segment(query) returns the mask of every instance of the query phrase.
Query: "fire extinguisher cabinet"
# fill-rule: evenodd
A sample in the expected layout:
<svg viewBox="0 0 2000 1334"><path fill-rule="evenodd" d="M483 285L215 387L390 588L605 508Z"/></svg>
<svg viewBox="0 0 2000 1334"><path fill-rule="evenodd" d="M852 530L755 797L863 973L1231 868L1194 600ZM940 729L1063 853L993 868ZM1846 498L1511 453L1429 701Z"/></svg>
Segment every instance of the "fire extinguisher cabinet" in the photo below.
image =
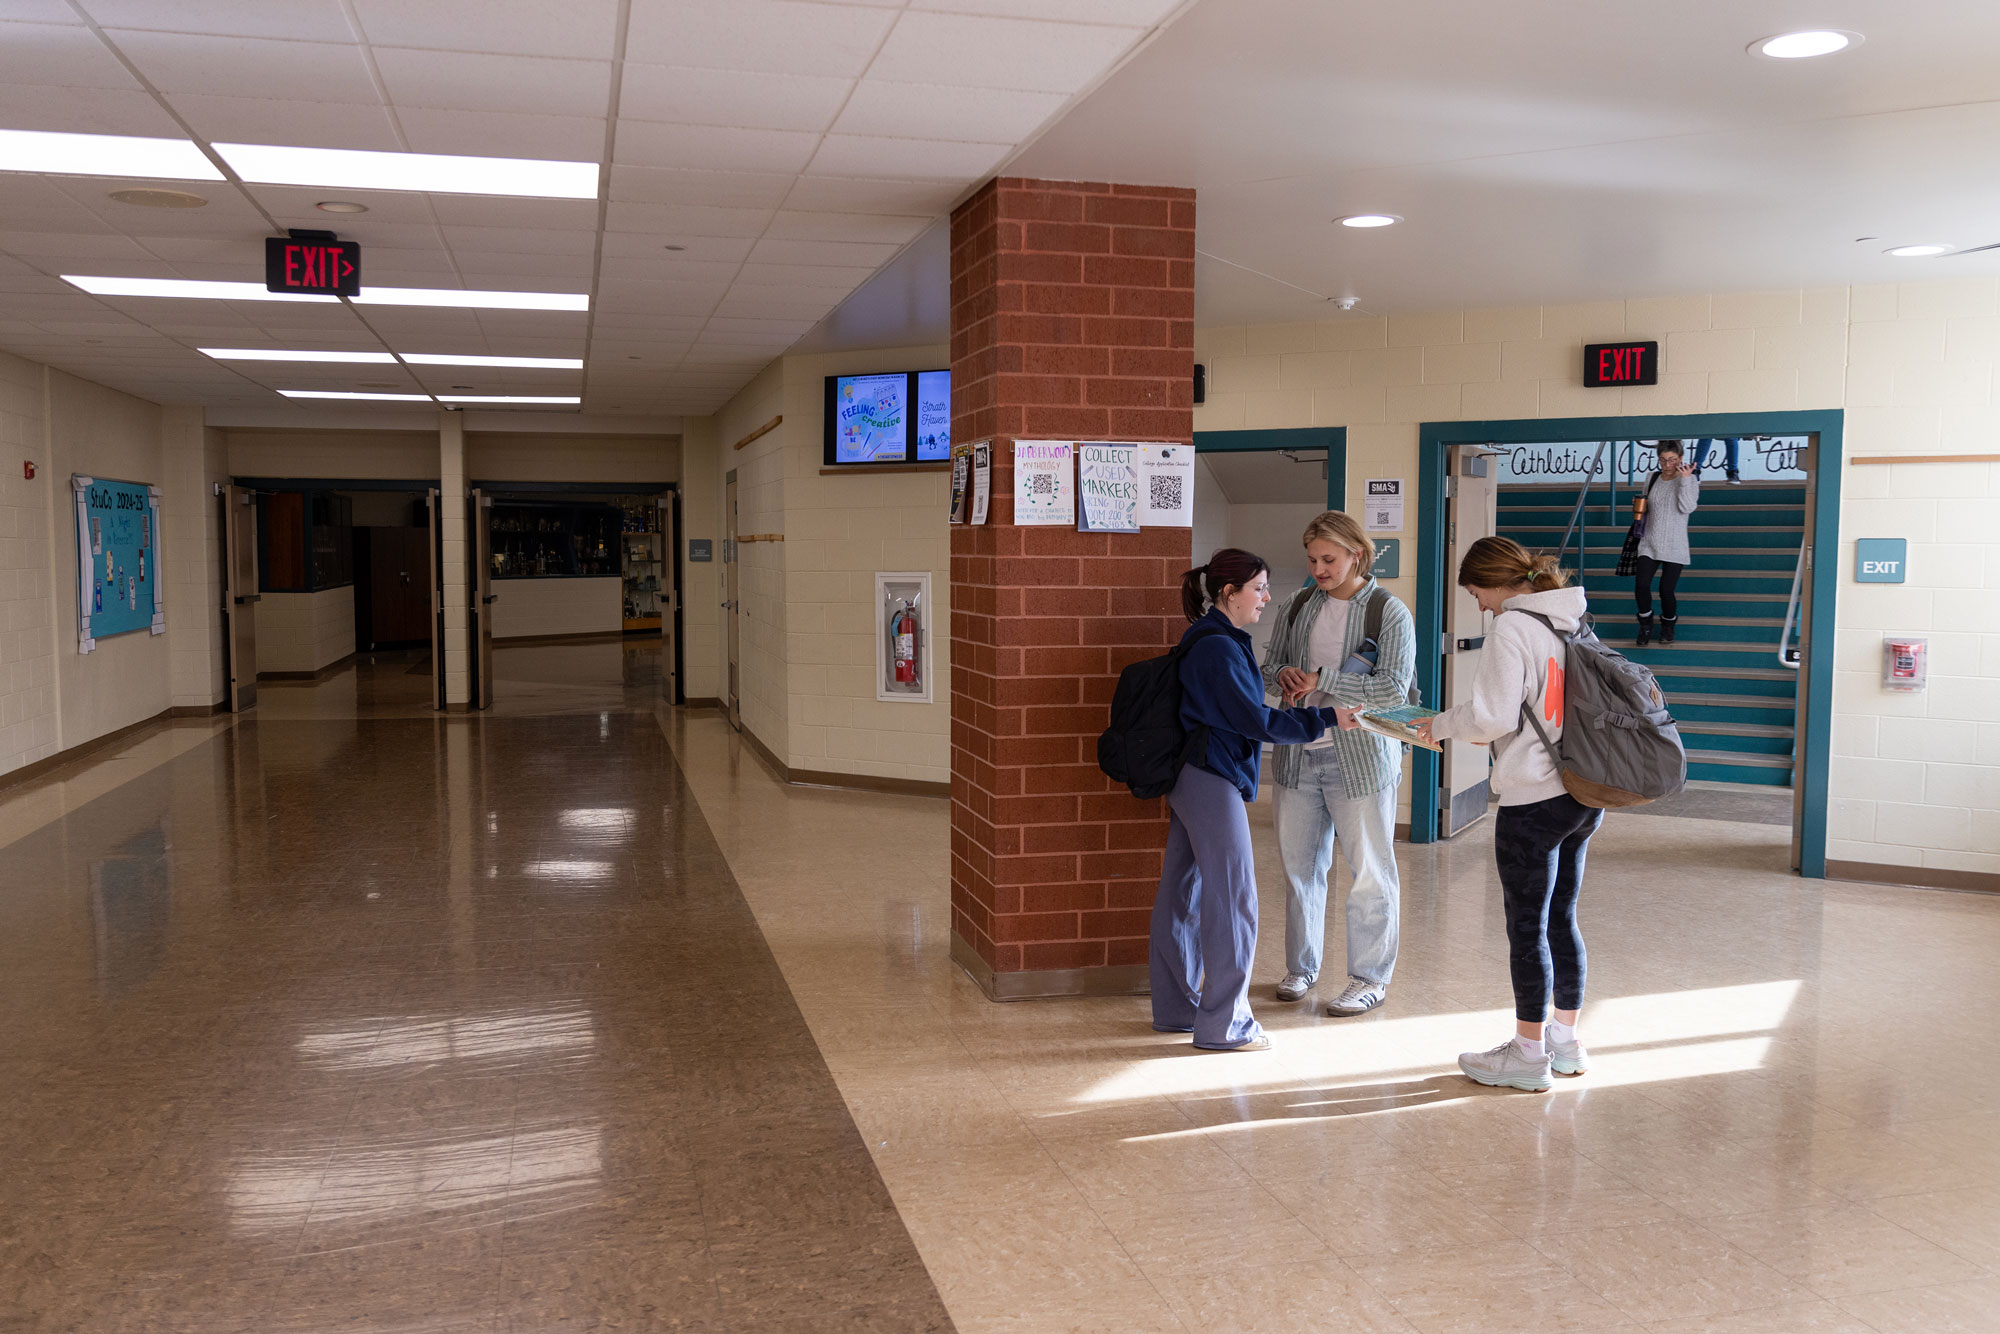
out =
<svg viewBox="0 0 2000 1334"><path fill-rule="evenodd" d="M877 699L885 701L928 703L932 700L931 633L936 614L931 599L931 578L928 572L878 572L875 577Z"/></svg>

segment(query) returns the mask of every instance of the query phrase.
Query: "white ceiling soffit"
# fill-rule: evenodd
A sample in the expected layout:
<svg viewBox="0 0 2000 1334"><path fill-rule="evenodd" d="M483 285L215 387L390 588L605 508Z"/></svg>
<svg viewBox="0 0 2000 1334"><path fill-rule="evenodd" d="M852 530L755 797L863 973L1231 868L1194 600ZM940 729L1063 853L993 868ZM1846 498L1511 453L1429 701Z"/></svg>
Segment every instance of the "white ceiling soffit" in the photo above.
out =
<svg viewBox="0 0 2000 1334"><path fill-rule="evenodd" d="M1963 248L2000 241L2000 182L1991 146L2000 140L2000 10L1991 0L1933 0L1903 7L1839 0L1814 4L1697 0L1666 6L1524 0L1500 7L1428 0L1392 4L1202 0L1008 165L1009 174L1198 188L1197 316L1205 325L1328 318L1327 299L1353 295L1369 313L1905 280L1997 271L2000 252L1911 261L1885 257L1890 245L1941 240ZM1860 30L1866 44L1827 58L1774 62L1745 54L1753 40L1807 26ZM1339 228L1331 219L1363 211L1403 215L1404 224L1371 232Z"/></svg>
<svg viewBox="0 0 2000 1334"><path fill-rule="evenodd" d="M1184 8L1183 0L478 0L178 0L8 0L0 5L0 129L605 163L598 199L542 199L20 173L0 175L0 348L152 400L318 418L327 412L391 414L410 405L288 405L275 390L582 397L582 412L663 418L710 412L907 248L952 205ZM290 228L330 229L364 246L364 281L389 286L590 293L589 314L90 297L57 274L248 281L261 275L263 238ZM198 346L584 358L585 370L212 361ZM192 191L210 200L200 209L133 208L108 196L133 187ZM367 213L335 215L316 208L325 199L365 203Z"/></svg>

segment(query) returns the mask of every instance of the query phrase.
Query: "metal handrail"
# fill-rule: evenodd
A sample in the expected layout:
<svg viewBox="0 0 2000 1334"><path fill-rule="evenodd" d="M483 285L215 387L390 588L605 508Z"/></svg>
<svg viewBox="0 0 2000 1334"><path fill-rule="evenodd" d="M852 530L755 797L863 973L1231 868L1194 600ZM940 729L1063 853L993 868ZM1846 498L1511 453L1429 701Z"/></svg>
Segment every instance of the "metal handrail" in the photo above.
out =
<svg viewBox="0 0 2000 1334"><path fill-rule="evenodd" d="M1784 626L1777 649L1777 655L1781 665L1796 671L1802 663L1787 656L1796 616L1799 609L1803 575L1809 546L1802 542L1789 598Z"/></svg>
<svg viewBox="0 0 2000 1334"><path fill-rule="evenodd" d="M1569 523L1558 546L1556 554L1559 564L1566 555L1572 533L1576 532L1586 503L1590 486L1596 475L1609 441L1600 441L1591 466L1581 486ZM1579 556L1576 568L1581 576L1585 551L1585 538L1579 537Z"/></svg>

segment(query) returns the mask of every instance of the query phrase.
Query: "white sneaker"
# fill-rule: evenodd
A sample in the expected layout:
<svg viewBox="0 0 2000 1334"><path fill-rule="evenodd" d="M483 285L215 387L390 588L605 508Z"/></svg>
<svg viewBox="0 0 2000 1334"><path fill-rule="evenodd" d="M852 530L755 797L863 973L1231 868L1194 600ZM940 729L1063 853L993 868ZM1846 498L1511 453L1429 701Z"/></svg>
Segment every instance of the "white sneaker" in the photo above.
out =
<svg viewBox="0 0 2000 1334"><path fill-rule="evenodd" d="M1326 1012L1329 1016L1348 1017L1365 1013L1382 1004L1386 997L1386 985L1351 978L1341 994L1327 1003Z"/></svg>
<svg viewBox="0 0 2000 1334"><path fill-rule="evenodd" d="M1513 1038L1486 1052L1462 1053L1457 1061L1463 1073L1475 1082L1492 1087L1508 1087L1531 1092L1546 1092L1552 1087L1550 1058L1545 1055L1539 1058L1529 1056Z"/></svg>
<svg viewBox="0 0 2000 1334"><path fill-rule="evenodd" d="M1549 1054L1552 1073L1563 1076L1577 1076L1586 1073L1588 1068L1588 1053L1578 1038L1565 1043L1551 1039L1546 1040L1546 1048Z"/></svg>
<svg viewBox="0 0 2000 1334"><path fill-rule="evenodd" d="M1288 973L1276 988L1276 998L1283 1002L1295 1002L1303 998L1316 982L1316 976Z"/></svg>

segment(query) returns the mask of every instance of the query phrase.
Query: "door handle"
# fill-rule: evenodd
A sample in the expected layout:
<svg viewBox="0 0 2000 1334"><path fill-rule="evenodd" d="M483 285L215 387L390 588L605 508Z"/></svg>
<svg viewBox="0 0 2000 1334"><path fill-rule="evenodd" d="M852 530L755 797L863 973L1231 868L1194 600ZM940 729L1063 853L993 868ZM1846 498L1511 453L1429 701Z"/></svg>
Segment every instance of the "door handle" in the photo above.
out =
<svg viewBox="0 0 2000 1334"><path fill-rule="evenodd" d="M1467 638L1456 639L1456 651L1477 651L1482 648L1485 640L1484 636Z"/></svg>
<svg viewBox="0 0 2000 1334"><path fill-rule="evenodd" d="M234 598L234 602L238 605L244 605L253 604L261 600L261 594L254 594L252 595L239 595Z"/></svg>
<svg viewBox="0 0 2000 1334"><path fill-rule="evenodd" d="M491 604L497 601L499 594L490 594L482 597L482 604Z"/></svg>

